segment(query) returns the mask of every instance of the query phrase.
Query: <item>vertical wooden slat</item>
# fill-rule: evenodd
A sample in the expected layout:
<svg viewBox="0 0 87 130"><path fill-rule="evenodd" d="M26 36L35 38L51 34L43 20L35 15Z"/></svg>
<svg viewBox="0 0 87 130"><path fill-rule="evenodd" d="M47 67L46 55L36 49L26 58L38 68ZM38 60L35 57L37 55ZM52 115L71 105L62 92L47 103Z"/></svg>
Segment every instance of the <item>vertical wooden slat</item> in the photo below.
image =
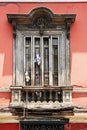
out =
<svg viewBox="0 0 87 130"><path fill-rule="evenodd" d="M22 34L18 31L17 30L17 34L16 45L16 85L23 85L23 81L24 71L24 45L23 42L24 44L23 40L24 42Z"/></svg>
<svg viewBox="0 0 87 130"><path fill-rule="evenodd" d="M42 78L41 73L41 64L40 64L34 62L34 78L35 76L34 81L35 82L34 85L39 86L40 86L41 82L41 76ZM40 37L36 36L35 38L34 45L34 60L36 58L37 54L40 56L41 56L40 53L41 49L40 51Z"/></svg>
<svg viewBox="0 0 87 130"><path fill-rule="evenodd" d="M58 86L61 86L61 67L60 63L61 65L61 60L59 59L61 59L60 55L61 57L60 53L61 45L60 47L62 40L61 35L59 35L59 39L58 52Z"/></svg>
<svg viewBox="0 0 87 130"><path fill-rule="evenodd" d="M26 41L24 36L24 74L25 72L25 68L26 70L25 65L25 43ZM25 86L25 79L24 77L23 83ZM25 77L25 74L24 75Z"/></svg>
<svg viewBox="0 0 87 130"><path fill-rule="evenodd" d="M44 50L43 43L43 37L41 37L41 65L42 69L41 67L42 71L42 87L44 84L44 53L43 48Z"/></svg>
<svg viewBox="0 0 87 130"><path fill-rule="evenodd" d="M31 54L31 50L28 50L28 52L27 52L27 56L30 56L28 59L26 59L26 48L30 49L31 48L31 37L27 36L27 37L24 37L24 85L26 85L26 83L25 83L25 73L26 71L29 72L29 76L32 73L30 71L31 66L29 65L29 62L31 63L31 61L28 60L31 60L31 55L28 54ZM26 45L26 42L29 42L29 44ZM27 40L26 38L30 38L30 42L29 39L28 39L28 41ZM30 44L30 45L29 45ZM30 48L29 47L30 47ZM30 52L29 51L30 51ZM31 76L30 77L31 77ZM28 85L29 85L29 84Z"/></svg>
<svg viewBox="0 0 87 130"><path fill-rule="evenodd" d="M32 83L34 83L33 76L33 61L32 63L33 59L33 37L31 37L31 85L35 85Z"/></svg>
<svg viewBox="0 0 87 130"><path fill-rule="evenodd" d="M34 48L35 42L35 37L33 37L32 50L31 49L32 55L32 76L31 74L32 78L32 84L34 87L34 77L35 79L34 70L35 72L34 67L34 58L35 52Z"/></svg>
<svg viewBox="0 0 87 130"><path fill-rule="evenodd" d="M59 60L59 50L60 42L61 38L60 40L60 35L58 35L58 87L60 84L60 77L59 68L60 70L59 65L60 61Z"/></svg>
<svg viewBox="0 0 87 130"><path fill-rule="evenodd" d="M43 39L44 43L43 41L44 46L43 50L44 48L44 84L47 84L45 85L49 84L49 37L44 37L44 41Z"/></svg>
<svg viewBox="0 0 87 130"><path fill-rule="evenodd" d="M54 37L53 35L52 40L52 63L53 71L52 69L53 74L52 79L53 77L53 85L56 85L57 87L58 83L58 46L59 42L58 41L58 37L56 36Z"/></svg>
<svg viewBox="0 0 87 130"><path fill-rule="evenodd" d="M53 84L53 79L52 76L53 78L52 74L53 76L52 65L52 35L49 39L49 85L52 86Z"/></svg>

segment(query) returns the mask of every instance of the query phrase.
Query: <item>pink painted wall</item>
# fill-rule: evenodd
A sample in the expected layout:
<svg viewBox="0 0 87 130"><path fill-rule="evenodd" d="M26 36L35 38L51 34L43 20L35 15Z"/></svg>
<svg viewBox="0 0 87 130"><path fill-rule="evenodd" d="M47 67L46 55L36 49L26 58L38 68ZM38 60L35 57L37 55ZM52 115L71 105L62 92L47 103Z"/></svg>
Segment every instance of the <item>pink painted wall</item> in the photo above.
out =
<svg viewBox="0 0 87 130"><path fill-rule="evenodd" d="M12 32L12 28L10 24L8 22L6 14L11 13L15 13L19 14L23 13L27 14L33 9L37 7L46 7L50 9L53 13L60 14L76 14L76 19L74 25L73 23L71 27L70 44L70 52L71 70L71 86L72 84L74 88L76 86L79 88L87 88L87 13L86 15L87 9L87 3L45 3L41 2L43 3L0 3L0 88L9 88L10 85L12 85L12 43L13 39ZM83 102L84 99L87 99L86 94L87 96L87 93L82 93L76 94L78 93L73 93L73 102L76 104L83 104L83 105L87 104L86 101L86 100ZM9 92L8 96L10 94ZM8 104L9 106L9 101Z"/></svg>
<svg viewBox="0 0 87 130"><path fill-rule="evenodd" d="M9 104L11 99L11 95L10 92L0 92L0 108L4 108L8 107Z"/></svg>
<svg viewBox="0 0 87 130"><path fill-rule="evenodd" d="M87 92L73 92L72 96L72 100L74 104L75 105L81 107L87 108Z"/></svg>

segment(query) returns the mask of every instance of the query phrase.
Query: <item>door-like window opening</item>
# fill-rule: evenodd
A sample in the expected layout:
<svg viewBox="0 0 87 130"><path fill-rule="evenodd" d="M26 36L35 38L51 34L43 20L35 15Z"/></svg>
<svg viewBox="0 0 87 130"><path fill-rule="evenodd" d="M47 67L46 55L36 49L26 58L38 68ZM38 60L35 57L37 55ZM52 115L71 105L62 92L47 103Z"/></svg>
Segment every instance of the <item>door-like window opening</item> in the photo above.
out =
<svg viewBox="0 0 87 130"><path fill-rule="evenodd" d="M58 46L59 42L58 44L58 38L54 37L52 39L52 56L53 66L52 64L53 68L53 85L58 85Z"/></svg>
<svg viewBox="0 0 87 130"><path fill-rule="evenodd" d="M40 59L41 61L40 56L40 52L41 54L40 47L40 38L36 38L35 36L34 40L34 44L33 42L34 49L33 54L34 52L33 56L34 54L34 58L32 62L33 62L34 66L34 85L37 86L41 84L41 67L40 69L41 66Z"/></svg>
<svg viewBox="0 0 87 130"><path fill-rule="evenodd" d="M24 53L25 65L25 85L28 86L33 86L31 85L38 86L42 86L51 85L58 86L58 65L59 59L58 61L59 55L58 57L59 51L59 37L57 36L50 36L52 37L43 36L39 37L41 36L36 37L38 36L27 37L29 36L25 37L24 36L25 45L24 43L25 47Z"/></svg>
<svg viewBox="0 0 87 130"><path fill-rule="evenodd" d="M43 58L44 62L44 85L49 85L49 50L50 52L49 47L49 38L44 37L43 39L44 51L44 60Z"/></svg>
<svg viewBox="0 0 87 130"><path fill-rule="evenodd" d="M25 52L24 50L25 54L25 85L31 85L31 37L26 37L25 40Z"/></svg>

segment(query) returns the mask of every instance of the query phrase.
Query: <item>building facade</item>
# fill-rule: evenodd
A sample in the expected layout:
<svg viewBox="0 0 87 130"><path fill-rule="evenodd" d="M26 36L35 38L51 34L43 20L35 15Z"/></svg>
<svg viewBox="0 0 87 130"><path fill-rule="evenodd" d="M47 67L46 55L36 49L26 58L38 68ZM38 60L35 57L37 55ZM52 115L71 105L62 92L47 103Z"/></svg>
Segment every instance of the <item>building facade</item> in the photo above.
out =
<svg viewBox="0 0 87 130"><path fill-rule="evenodd" d="M38 129L51 130L71 130L75 129L80 130L87 129L87 112L87 83L86 76L87 78L86 69L87 64L86 51L87 42L86 35L87 30L86 23L87 20L86 15L87 5L86 1L82 2L82 1L76 2L78 1L70 2L71 1L63 2L65 1L59 2L60 1L54 2L51 1L47 2L43 1L33 2L21 2L9 2L11 1L5 2L1 1L0 6L0 32L0 61L1 65L0 70L0 129L5 130L6 128L12 130L34 130Z"/></svg>

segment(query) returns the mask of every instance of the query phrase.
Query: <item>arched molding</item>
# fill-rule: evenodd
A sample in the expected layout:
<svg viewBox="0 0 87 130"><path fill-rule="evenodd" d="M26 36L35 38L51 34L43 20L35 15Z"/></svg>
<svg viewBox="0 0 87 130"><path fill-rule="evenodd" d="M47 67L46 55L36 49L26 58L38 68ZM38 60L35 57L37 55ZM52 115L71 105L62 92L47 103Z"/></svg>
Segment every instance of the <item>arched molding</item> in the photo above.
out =
<svg viewBox="0 0 87 130"><path fill-rule="evenodd" d="M16 27L20 26L21 25L22 27L27 26L29 28L39 29L40 31L41 36L43 33L43 29L51 28L55 28L55 29L59 26L65 26L65 27L67 31L67 39L69 39L70 32L70 28L71 24L75 21L76 14L55 14L49 9L45 7L37 7L39 8L35 8L30 11L30 13L26 14L7 14L8 20L13 26L13 30L16 30ZM15 24L16 26L14 26L14 22Z"/></svg>
<svg viewBox="0 0 87 130"><path fill-rule="evenodd" d="M46 14L51 17L55 16L54 15L53 12L49 9L45 7L39 7L35 8L29 13L30 17L34 17L35 15L42 14Z"/></svg>

